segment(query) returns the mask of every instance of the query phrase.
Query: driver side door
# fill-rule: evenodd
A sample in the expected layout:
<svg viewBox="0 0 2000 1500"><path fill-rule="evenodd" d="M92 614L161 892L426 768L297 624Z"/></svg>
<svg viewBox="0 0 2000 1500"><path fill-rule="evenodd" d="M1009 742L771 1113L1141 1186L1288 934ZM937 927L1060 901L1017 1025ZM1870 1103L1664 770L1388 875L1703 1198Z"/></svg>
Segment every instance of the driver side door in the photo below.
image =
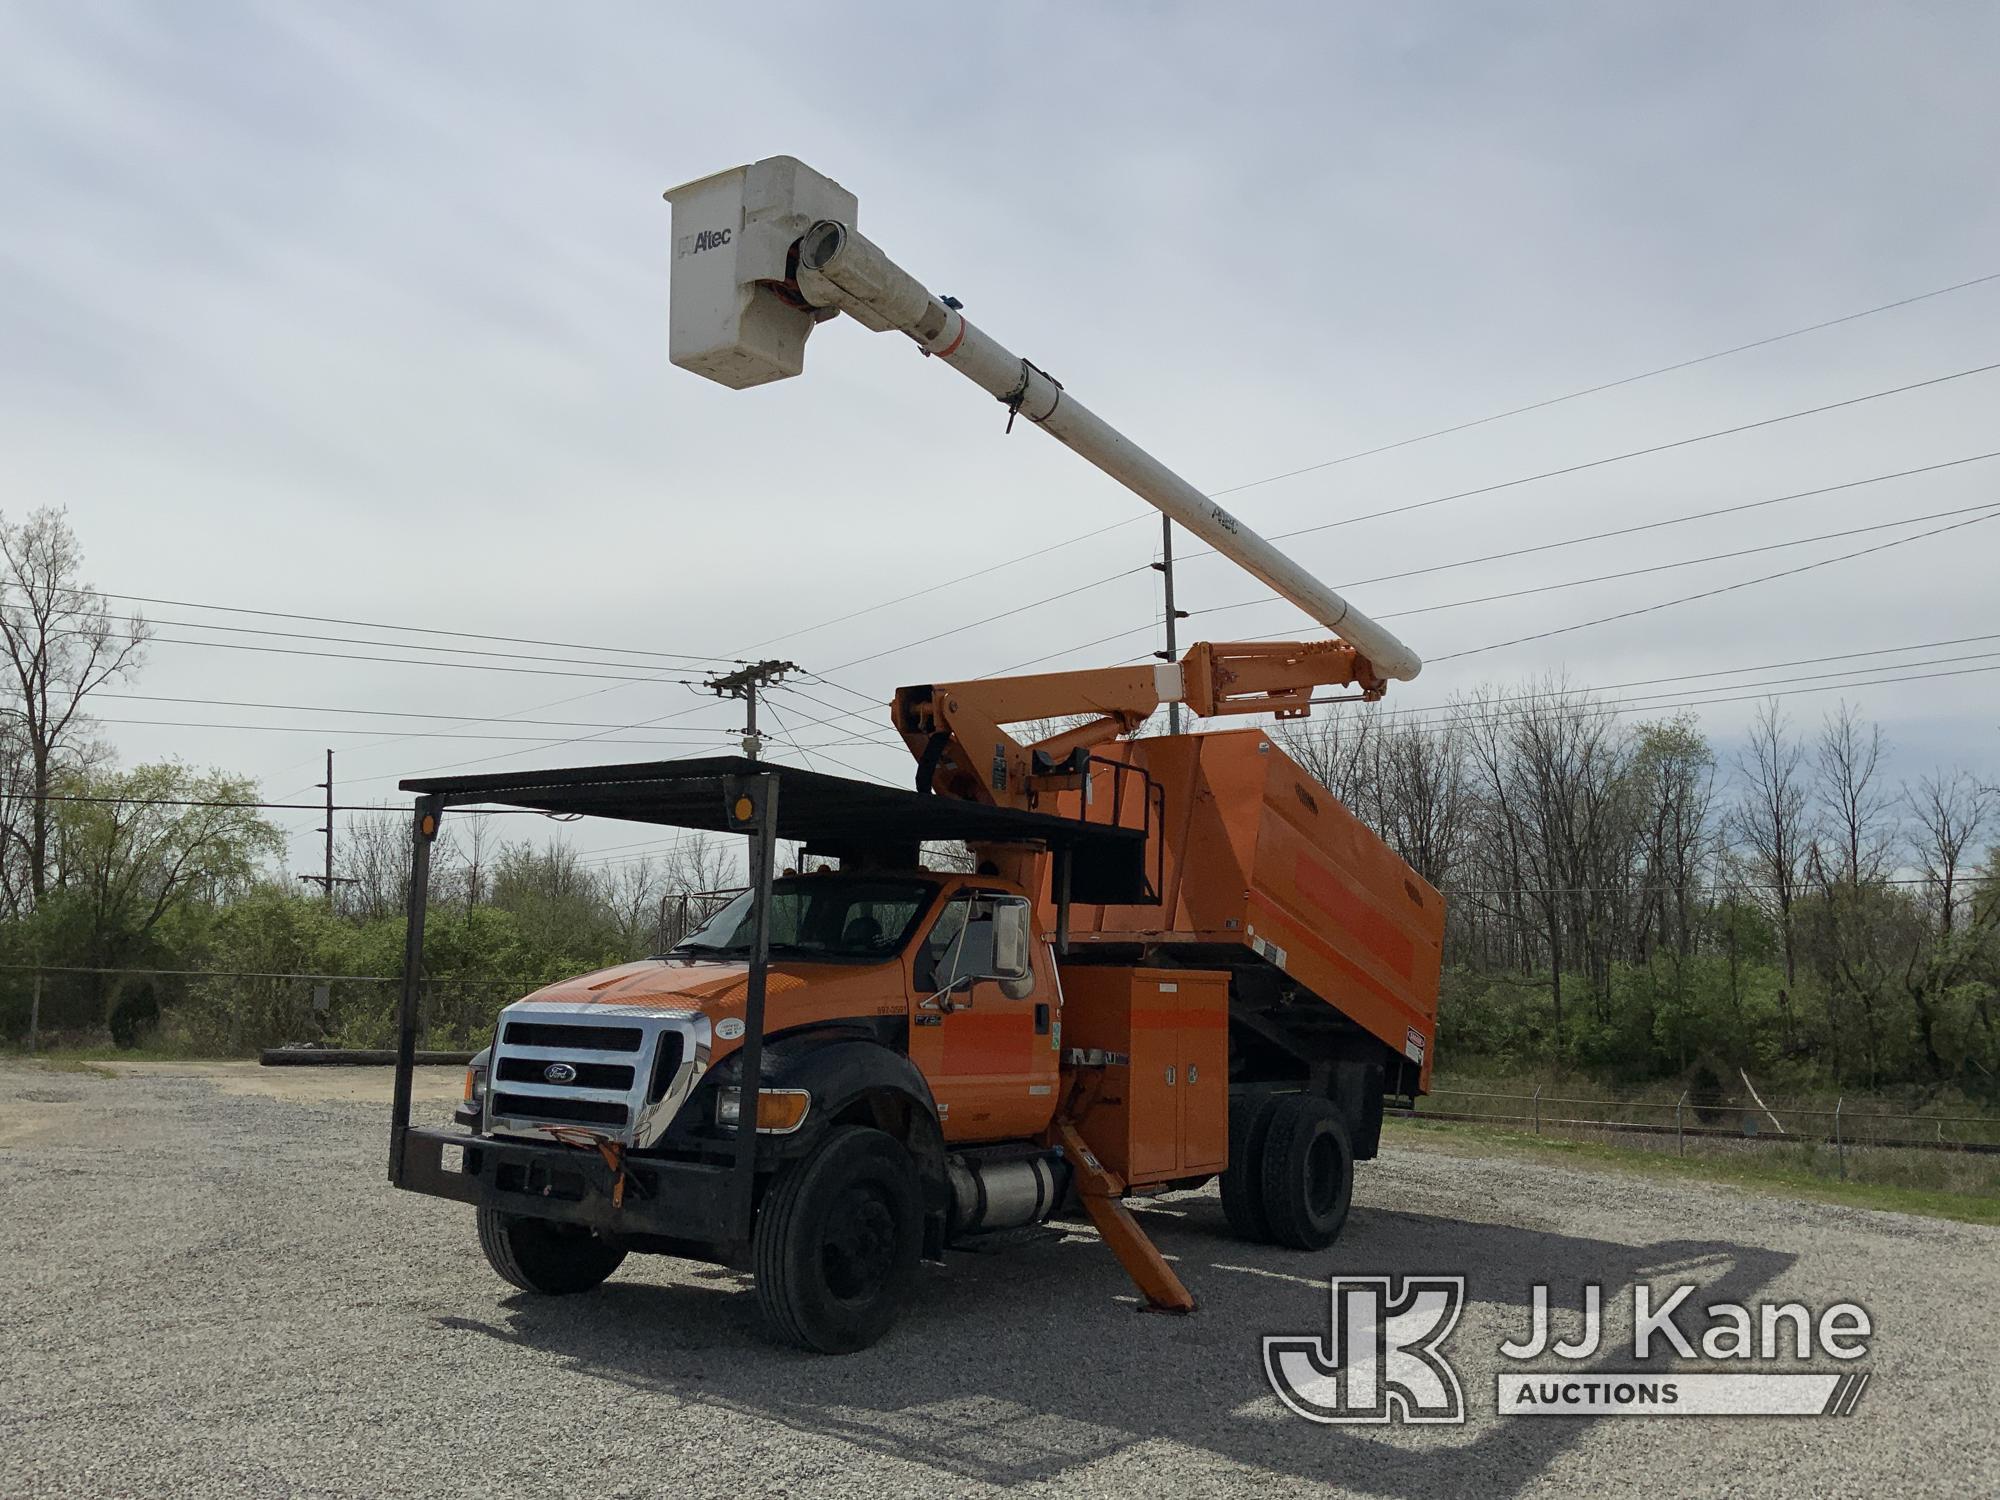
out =
<svg viewBox="0 0 2000 1500"><path fill-rule="evenodd" d="M1000 892L960 891L947 900L915 951L909 1054L927 1078L938 1105L945 1140L968 1143L1035 1136L1045 1126L1053 1108L1057 1069L1053 1031L1058 998L1043 944L1035 937L1032 905L1022 897Z"/></svg>

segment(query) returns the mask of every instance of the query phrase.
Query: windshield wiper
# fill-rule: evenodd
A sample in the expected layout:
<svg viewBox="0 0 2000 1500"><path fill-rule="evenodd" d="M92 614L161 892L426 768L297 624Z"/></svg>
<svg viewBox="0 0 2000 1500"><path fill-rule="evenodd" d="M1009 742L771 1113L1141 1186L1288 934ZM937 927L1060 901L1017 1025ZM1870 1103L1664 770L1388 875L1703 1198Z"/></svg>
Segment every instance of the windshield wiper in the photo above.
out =
<svg viewBox="0 0 2000 1500"><path fill-rule="evenodd" d="M671 953L687 951L712 952L717 953L748 952L750 945L746 943L738 944L721 944L684 940L667 950Z"/></svg>

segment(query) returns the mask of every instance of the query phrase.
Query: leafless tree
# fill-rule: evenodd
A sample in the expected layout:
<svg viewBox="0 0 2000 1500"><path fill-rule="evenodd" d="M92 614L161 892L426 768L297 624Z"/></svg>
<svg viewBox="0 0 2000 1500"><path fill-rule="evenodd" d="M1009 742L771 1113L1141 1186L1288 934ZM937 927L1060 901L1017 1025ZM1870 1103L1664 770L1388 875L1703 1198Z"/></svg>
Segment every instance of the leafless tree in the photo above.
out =
<svg viewBox="0 0 2000 1500"><path fill-rule="evenodd" d="M26 861L26 891L33 902L45 895L49 880L50 792L56 777L73 767L90 728L84 707L89 694L111 681L132 675L140 665L151 628L139 614L118 615L80 578L84 556L64 511L46 507L15 523L0 515L0 649L4 649L6 686L14 701L3 709L16 722L26 763L22 787L26 828L11 805L0 827L13 850Z"/></svg>
<svg viewBox="0 0 2000 1500"><path fill-rule="evenodd" d="M1865 723L1851 706L1843 702L1836 713L1827 718L1814 748L1814 766L1819 807L1819 863L1827 878L1852 886L1881 877L1895 847L1899 831L1894 814L1896 798L1881 780L1881 760L1888 747L1880 726Z"/></svg>
<svg viewBox="0 0 2000 1500"><path fill-rule="evenodd" d="M1942 1034L1950 992L1967 980L1983 955L1981 943L2000 916L1993 903L1977 904L1971 866L1977 842L1994 812L1995 794L1963 770L1939 770L1922 778L1907 798L1915 828L1914 855L1924 877L1924 903L1929 911L1929 930L1915 935L1904 964L1903 983L1913 1008L1924 1059L1934 1078L1943 1079L1949 1071ZM1973 1014L1990 1026L1990 1014L1983 991Z"/></svg>
<svg viewBox="0 0 2000 1500"><path fill-rule="evenodd" d="M1371 822L1369 802L1374 788L1373 774L1376 745L1377 715L1366 710L1348 713L1336 712L1312 719L1297 720L1278 726L1274 733L1289 754L1317 781L1358 815Z"/></svg>
<svg viewBox="0 0 2000 1500"><path fill-rule="evenodd" d="M1809 835L1807 786L1802 745L1791 734L1774 698L1763 703L1752 720L1744 753L1737 761L1736 774L1742 790L1730 821L1754 878L1754 889L1771 915L1778 934L1786 982L1783 999L1789 1015L1790 996L1797 986L1797 954L1795 913L1800 894Z"/></svg>
<svg viewBox="0 0 2000 1500"><path fill-rule="evenodd" d="M1893 863L1900 832L1894 813L1896 799L1883 782L1880 768L1887 744L1879 726L1865 723L1851 706L1844 703L1824 723L1813 752L1816 827L1807 849L1806 869L1819 890L1813 949L1821 970L1835 1072L1841 1071L1843 1011L1849 1001L1859 1010L1868 1081L1872 1087L1882 1075L1897 942L1889 929L1895 914L1886 899L1883 881Z"/></svg>
<svg viewBox="0 0 2000 1500"><path fill-rule="evenodd" d="M1907 798L1918 833L1914 849L1926 882L1925 890L1933 905L1939 935L1949 938L1969 894L1968 867L1981 835L1994 812L1996 795L1964 770L1939 770L1922 778Z"/></svg>
<svg viewBox="0 0 2000 1500"><path fill-rule="evenodd" d="M339 904L348 914L364 922L403 913L407 901L414 829L409 815L391 814L350 816L337 846L336 874L344 883L339 886ZM451 834L447 832L439 838L444 850L434 850L433 858L441 866L448 864Z"/></svg>

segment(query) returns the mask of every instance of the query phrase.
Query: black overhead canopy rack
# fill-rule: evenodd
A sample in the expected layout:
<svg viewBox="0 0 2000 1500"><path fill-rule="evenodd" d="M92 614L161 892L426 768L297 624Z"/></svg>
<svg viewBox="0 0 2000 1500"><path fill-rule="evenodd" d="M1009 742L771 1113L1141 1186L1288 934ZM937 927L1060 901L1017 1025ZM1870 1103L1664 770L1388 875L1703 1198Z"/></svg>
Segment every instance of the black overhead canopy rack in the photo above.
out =
<svg viewBox="0 0 2000 1500"><path fill-rule="evenodd" d="M1078 854L1078 867L1141 869L1146 838L1144 829L985 805L735 756L401 781L402 790L440 799L442 807L487 804L721 832L734 831L724 790L733 779L748 776L774 776L780 788L777 837L830 847L958 840L1041 843Z"/></svg>

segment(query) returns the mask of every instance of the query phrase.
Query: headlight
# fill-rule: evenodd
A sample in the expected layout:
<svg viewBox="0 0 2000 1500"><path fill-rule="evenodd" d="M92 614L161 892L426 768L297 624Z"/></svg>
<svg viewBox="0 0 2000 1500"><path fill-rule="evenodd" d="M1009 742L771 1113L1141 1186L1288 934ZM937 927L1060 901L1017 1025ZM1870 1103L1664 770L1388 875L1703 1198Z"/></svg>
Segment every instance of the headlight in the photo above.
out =
<svg viewBox="0 0 2000 1500"><path fill-rule="evenodd" d="M485 1095L487 1088L490 1050L482 1050L471 1059L466 1070L463 1087L461 1111L472 1110L483 1111Z"/></svg>
<svg viewBox="0 0 2000 1500"><path fill-rule="evenodd" d="M761 1133L787 1134L797 1130L807 1115L811 1100L809 1091L797 1089L764 1089L759 1091L757 1109L757 1130ZM734 1087L718 1091L716 1110L717 1124L734 1129L740 1122L740 1091Z"/></svg>

